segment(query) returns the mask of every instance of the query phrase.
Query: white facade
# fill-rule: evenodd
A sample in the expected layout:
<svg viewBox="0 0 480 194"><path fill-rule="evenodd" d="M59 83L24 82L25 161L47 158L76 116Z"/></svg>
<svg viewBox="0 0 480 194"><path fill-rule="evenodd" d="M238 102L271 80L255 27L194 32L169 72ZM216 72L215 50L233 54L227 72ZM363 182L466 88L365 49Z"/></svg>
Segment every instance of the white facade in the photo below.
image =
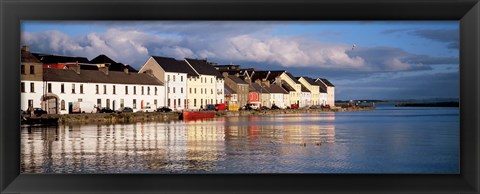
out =
<svg viewBox="0 0 480 194"><path fill-rule="evenodd" d="M43 83L42 81L38 81L22 80L21 83L21 110L26 111L28 110L29 105L30 105L34 108L42 108L41 98L43 93Z"/></svg>
<svg viewBox="0 0 480 194"><path fill-rule="evenodd" d="M302 92L301 95L302 95L300 103L300 107L302 108L305 107L309 107L311 104L311 93L309 92Z"/></svg>
<svg viewBox="0 0 480 194"><path fill-rule="evenodd" d="M285 107L286 109L284 94L282 93L270 93L270 101L272 105L274 104L280 108L284 109Z"/></svg>
<svg viewBox="0 0 480 194"><path fill-rule="evenodd" d="M136 112L149 105L153 108L164 106L164 87L159 85L146 85L124 84L98 83L65 82L45 81L34 88L37 92L33 95L26 93L22 93L22 108L27 107L28 109L28 99L38 99L38 102L34 101L33 104L36 109L37 102L44 110L48 109L47 105L41 105L41 100L43 95L55 97L58 99L57 108L59 114L69 114L69 106L76 102L90 102L96 105L100 108L109 108L116 111L122 107L130 107Z"/></svg>
<svg viewBox="0 0 480 194"><path fill-rule="evenodd" d="M320 105L324 105L328 104L327 101L328 103L328 98L326 97L328 97L327 93L325 93L321 92L319 96L319 101Z"/></svg>
<svg viewBox="0 0 480 194"><path fill-rule="evenodd" d="M216 81L216 97L215 104L218 104L225 103L224 90L224 79L222 78L217 78Z"/></svg>
<svg viewBox="0 0 480 194"><path fill-rule="evenodd" d="M167 96L165 97L166 101L165 103L167 107L168 107L173 110L184 110L186 106L187 88L187 73L165 72L165 84L166 92Z"/></svg>

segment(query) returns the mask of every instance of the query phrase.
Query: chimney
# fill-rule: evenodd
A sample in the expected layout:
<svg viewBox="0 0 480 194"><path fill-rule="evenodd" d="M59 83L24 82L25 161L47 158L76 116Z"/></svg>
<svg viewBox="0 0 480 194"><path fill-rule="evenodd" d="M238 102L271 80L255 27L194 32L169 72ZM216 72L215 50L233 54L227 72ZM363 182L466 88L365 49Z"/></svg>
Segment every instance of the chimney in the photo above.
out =
<svg viewBox="0 0 480 194"><path fill-rule="evenodd" d="M256 82L254 83L260 84L261 86L262 81L259 79L258 79L254 81Z"/></svg>
<svg viewBox="0 0 480 194"><path fill-rule="evenodd" d="M124 67L124 70L125 74L129 74L129 69L126 67Z"/></svg>
<svg viewBox="0 0 480 194"><path fill-rule="evenodd" d="M229 73L228 75L228 72L222 72L222 74L224 77L228 77Z"/></svg>
<svg viewBox="0 0 480 194"><path fill-rule="evenodd" d="M235 73L235 76L238 77L239 77L239 73Z"/></svg>
<svg viewBox="0 0 480 194"><path fill-rule="evenodd" d="M282 81L280 77L279 76L275 78L275 83L280 86L282 85Z"/></svg>
<svg viewBox="0 0 480 194"><path fill-rule="evenodd" d="M108 75L108 71L109 65L105 64L98 64L97 66L99 70L105 73L105 75Z"/></svg>
<svg viewBox="0 0 480 194"><path fill-rule="evenodd" d="M21 51L25 51L29 52L29 46L27 45L23 45L21 49Z"/></svg>
<svg viewBox="0 0 480 194"><path fill-rule="evenodd" d="M74 71L78 74L80 74L80 64L79 66L78 61L75 62L77 63L70 65L66 66L69 67L67 68L72 70Z"/></svg>
<svg viewBox="0 0 480 194"><path fill-rule="evenodd" d="M270 82L268 80L264 79L262 82L262 84L268 86L266 87L270 87Z"/></svg>

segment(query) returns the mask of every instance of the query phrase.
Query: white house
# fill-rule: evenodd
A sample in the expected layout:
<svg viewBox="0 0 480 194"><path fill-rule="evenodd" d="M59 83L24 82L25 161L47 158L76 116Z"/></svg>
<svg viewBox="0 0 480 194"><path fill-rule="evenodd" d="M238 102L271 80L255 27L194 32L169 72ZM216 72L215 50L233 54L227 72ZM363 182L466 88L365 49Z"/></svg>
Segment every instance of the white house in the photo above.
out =
<svg viewBox="0 0 480 194"><path fill-rule="evenodd" d="M332 106L330 107L334 107L335 105L335 87L329 80L322 78L318 78L314 81L317 82L320 86L320 88L327 92L327 97L326 104Z"/></svg>
<svg viewBox="0 0 480 194"><path fill-rule="evenodd" d="M41 61L40 61L34 56L29 52L29 46L23 46L21 50L21 81L20 86L21 108L23 111L27 111L29 107L36 108L41 108L42 102L41 104L41 100L43 77L43 65Z"/></svg>
<svg viewBox="0 0 480 194"><path fill-rule="evenodd" d="M159 107L164 105L164 96L165 96L163 83L150 74L140 73L131 73L127 71L108 71L108 67L99 67L99 70L81 70L79 65L75 66L70 66L66 69L46 68L43 69L43 81L41 93L39 93L39 98L54 99L55 103L47 103L43 105L45 110L56 108L60 114L66 114L72 112L72 106L74 102L90 102L94 104L98 107L104 107L116 110L123 107L131 107L134 111L138 111L148 106L154 108Z"/></svg>
<svg viewBox="0 0 480 194"><path fill-rule="evenodd" d="M289 97L289 92L288 92L283 88L280 86L276 84L273 84L268 87L268 91L270 92L270 101L271 105L275 105L283 109L287 107L287 103L289 102L288 95ZM287 96L287 100L286 98Z"/></svg>
<svg viewBox="0 0 480 194"><path fill-rule="evenodd" d="M310 90L308 90L302 83L301 90L302 91L301 94L300 104L299 107L302 108L303 108L311 106L311 94Z"/></svg>
<svg viewBox="0 0 480 194"><path fill-rule="evenodd" d="M156 56L151 56L138 72L140 73L149 72L161 81L165 83L165 89L164 93L166 94L164 104L173 110L183 110L187 108L188 104L187 98L189 90L187 84L189 77L197 76L196 72L183 60L177 60L173 58L162 57Z"/></svg>

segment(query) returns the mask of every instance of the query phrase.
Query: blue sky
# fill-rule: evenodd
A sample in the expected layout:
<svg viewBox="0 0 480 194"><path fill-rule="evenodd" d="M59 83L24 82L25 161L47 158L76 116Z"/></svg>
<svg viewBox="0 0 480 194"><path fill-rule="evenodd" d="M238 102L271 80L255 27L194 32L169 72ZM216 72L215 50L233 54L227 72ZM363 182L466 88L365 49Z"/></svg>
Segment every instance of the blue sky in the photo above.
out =
<svg viewBox="0 0 480 194"><path fill-rule="evenodd" d="M334 21L115 21L26 21L22 24L22 43L30 46L32 52L62 55L83 56L91 59L101 54L105 54L114 60L140 68L150 55L154 55L178 58L206 58L210 61L222 64L234 64L268 70L286 70L297 76L324 77L336 84L336 99L346 100L353 99L414 99L437 98L459 98L459 21L348 21L342 22Z"/></svg>

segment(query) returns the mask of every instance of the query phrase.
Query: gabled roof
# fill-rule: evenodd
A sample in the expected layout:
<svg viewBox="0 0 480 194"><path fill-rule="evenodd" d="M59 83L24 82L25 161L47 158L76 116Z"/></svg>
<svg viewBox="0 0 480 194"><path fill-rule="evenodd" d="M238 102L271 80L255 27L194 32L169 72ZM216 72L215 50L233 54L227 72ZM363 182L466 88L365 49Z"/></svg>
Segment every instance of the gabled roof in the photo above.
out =
<svg viewBox="0 0 480 194"><path fill-rule="evenodd" d="M198 76L198 75L185 61L181 60L177 60L173 58L164 57L156 56L152 56L152 57L162 68L164 70L167 72L187 73L188 76Z"/></svg>
<svg viewBox="0 0 480 194"><path fill-rule="evenodd" d="M249 84L246 82L242 79L233 75L229 75L228 78L229 79L230 79L237 84Z"/></svg>
<svg viewBox="0 0 480 194"><path fill-rule="evenodd" d="M25 50L22 49L21 52L21 62L24 63L42 63L41 61L37 59L34 55L32 55L29 51Z"/></svg>
<svg viewBox="0 0 480 194"><path fill-rule="evenodd" d="M261 93L269 93L269 91L263 86L257 83L252 83L252 85L251 85L255 90L256 91L257 91Z"/></svg>
<svg viewBox="0 0 480 194"><path fill-rule="evenodd" d="M83 63L87 64L91 62L87 59L88 58L82 57L63 56L44 54L36 53L32 53L35 57L43 63L46 64L68 63L74 63L78 62L79 63Z"/></svg>
<svg viewBox="0 0 480 194"><path fill-rule="evenodd" d="M185 60L192 66L194 70L200 74L205 75L212 75L217 77L218 78L224 78L220 72L216 70L214 66L207 62L207 60L192 59L186 58Z"/></svg>
<svg viewBox="0 0 480 194"><path fill-rule="evenodd" d="M288 76L296 83L299 84L301 83L296 79L295 78L292 74L286 71L285 72L287 75Z"/></svg>
<svg viewBox="0 0 480 194"><path fill-rule="evenodd" d="M272 84L268 89L270 93L277 93L288 94L288 93L285 89L280 86L276 84Z"/></svg>
<svg viewBox="0 0 480 194"><path fill-rule="evenodd" d="M100 55L91 60L90 59L90 63L97 64L106 64L104 63L112 64L116 63L116 62L107 56L103 54Z"/></svg>
<svg viewBox="0 0 480 194"><path fill-rule="evenodd" d="M331 82L324 78L319 78L320 80L328 86L335 87Z"/></svg>
<svg viewBox="0 0 480 194"><path fill-rule="evenodd" d="M302 83L301 87L301 91L304 92L311 92L311 91L307 89L309 88L306 88Z"/></svg>
<svg viewBox="0 0 480 194"><path fill-rule="evenodd" d="M226 85L224 87L224 93L227 94L234 94L235 93L233 89L232 89Z"/></svg>
<svg viewBox="0 0 480 194"><path fill-rule="evenodd" d="M282 82L282 86L286 91L291 92L291 91L295 92L296 90L287 83L286 82Z"/></svg>
<svg viewBox="0 0 480 194"><path fill-rule="evenodd" d="M327 92L324 88L320 87L320 93L327 93Z"/></svg>
<svg viewBox="0 0 480 194"><path fill-rule="evenodd" d="M270 81L272 81L276 78L274 77L273 76L273 80L267 79L267 74L268 75L269 75L268 73L270 72L268 71L253 71L252 80L253 81L259 80L259 79L263 81L263 79L266 79ZM268 77L272 77L270 76L268 76Z"/></svg>
<svg viewBox="0 0 480 194"><path fill-rule="evenodd" d="M319 83L315 82L315 79L308 77L302 77L311 85L319 86Z"/></svg>
<svg viewBox="0 0 480 194"><path fill-rule="evenodd" d="M79 75L74 71L70 69L63 69L47 68L43 68L43 77L44 81L72 82L89 83L103 83L126 84L153 85L163 85L163 83L152 75L144 73L131 73L127 74L123 72L113 71L108 73L107 75L101 71L95 70L81 70Z"/></svg>

